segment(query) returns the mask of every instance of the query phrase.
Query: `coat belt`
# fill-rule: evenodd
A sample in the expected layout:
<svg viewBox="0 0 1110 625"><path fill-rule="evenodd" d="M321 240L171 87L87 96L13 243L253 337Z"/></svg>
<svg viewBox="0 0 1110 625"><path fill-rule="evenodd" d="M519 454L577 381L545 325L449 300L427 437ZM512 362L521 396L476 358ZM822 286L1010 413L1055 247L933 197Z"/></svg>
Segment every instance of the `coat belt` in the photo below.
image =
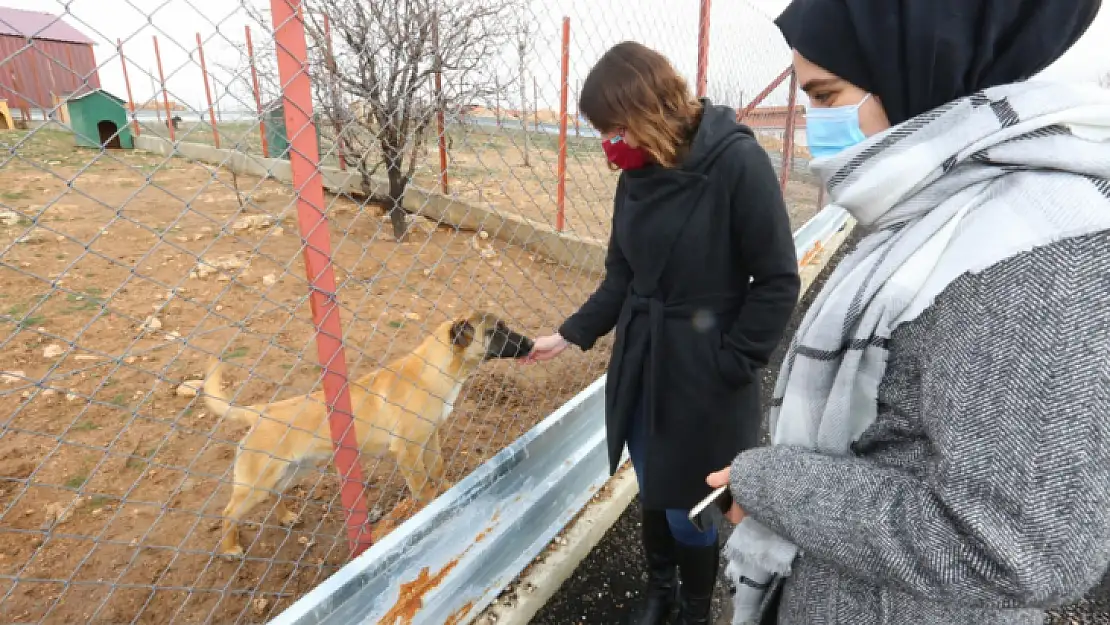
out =
<svg viewBox="0 0 1110 625"><path fill-rule="evenodd" d="M667 301L657 297L640 295L630 288L617 323L618 341L614 348L620 356L617 369L611 372L617 384L621 381L620 367L624 367L624 352L628 329L634 315L647 313L649 325L648 363L646 406L649 430L654 435L657 425L657 395L659 391L659 377L664 357L663 340L666 318L690 318L692 323L696 314L713 314L715 322L717 315L735 311L740 298L734 295L711 295Z"/></svg>

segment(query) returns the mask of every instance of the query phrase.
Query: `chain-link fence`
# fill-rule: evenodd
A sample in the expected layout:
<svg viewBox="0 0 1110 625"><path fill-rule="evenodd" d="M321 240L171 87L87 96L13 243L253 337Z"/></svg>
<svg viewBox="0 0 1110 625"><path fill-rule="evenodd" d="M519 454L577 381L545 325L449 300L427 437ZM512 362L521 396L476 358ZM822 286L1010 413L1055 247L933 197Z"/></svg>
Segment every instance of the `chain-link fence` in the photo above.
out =
<svg viewBox="0 0 1110 625"><path fill-rule="evenodd" d="M700 57L709 97L741 109L787 66L790 57L766 16L747 2L649 1L631 11L623 3L513 0L414 0L392 3L351 0L167 0L156 5L125 0L27 0L25 10L0 8L0 179L0 622L228 622L264 620L282 609L604 373L607 346L527 369L502 358L471 366L482 349L511 357L515 333L532 336L554 329L598 284L615 183L593 130L575 114L578 88L593 61L610 45L632 38L663 51L695 84ZM779 163L788 125L786 85L745 113ZM796 227L816 210L816 190L803 178L786 186ZM209 365L224 362L222 386Z"/></svg>

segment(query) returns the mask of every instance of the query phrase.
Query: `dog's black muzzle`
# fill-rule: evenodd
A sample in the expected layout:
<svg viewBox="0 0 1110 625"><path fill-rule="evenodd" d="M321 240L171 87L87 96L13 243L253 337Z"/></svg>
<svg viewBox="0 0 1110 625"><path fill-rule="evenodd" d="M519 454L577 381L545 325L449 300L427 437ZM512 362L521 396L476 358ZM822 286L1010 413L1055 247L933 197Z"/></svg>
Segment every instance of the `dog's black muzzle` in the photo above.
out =
<svg viewBox="0 0 1110 625"><path fill-rule="evenodd" d="M491 359L498 358L522 358L530 353L533 348L533 341L526 336L507 330L497 329L492 334L487 351L487 358Z"/></svg>

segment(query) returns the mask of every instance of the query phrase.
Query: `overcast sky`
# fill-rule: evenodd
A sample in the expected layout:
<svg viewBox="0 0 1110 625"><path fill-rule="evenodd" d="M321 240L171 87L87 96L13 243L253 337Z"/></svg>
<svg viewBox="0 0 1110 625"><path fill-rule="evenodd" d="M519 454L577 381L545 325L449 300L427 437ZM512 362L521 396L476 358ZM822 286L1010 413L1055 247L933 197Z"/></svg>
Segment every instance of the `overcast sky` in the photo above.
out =
<svg viewBox="0 0 1110 625"><path fill-rule="evenodd" d="M149 100L154 93L149 75L157 75L151 36L158 35L170 98L200 110L206 105L199 63L195 62L196 33L201 33L209 66L225 109L253 108L253 102L241 102L246 74L235 79L220 67L243 67L245 62L244 26L251 21L242 3L269 5L266 0L0 0L0 5L66 15L65 20L97 41L96 54L104 87L125 98L120 60L115 51L115 39L122 38L135 100ZM528 69L537 79L541 108L557 108L561 17L571 17L571 86L576 85L607 46L629 38L661 50L692 80L696 67L699 0L533 0L537 31ZM787 0L714 0L711 18L711 44L709 70L710 96L734 104L749 100L789 64L789 51L770 20L787 4ZM1102 12L1080 43L1045 73L1050 78L1073 81L1091 81L1110 71L1110 55L1098 52L1110 38L1110 8ZM508 49L502 59L490 59L504 77L517 76L515 53ZM272 45L259 25L252 24L256 54L272 53ZM787 90L784 86L774 93L768 103L785 104ZM239 97L227 96L229 82ZM520 98L512 98L506 105L513 106Z"/></svg>

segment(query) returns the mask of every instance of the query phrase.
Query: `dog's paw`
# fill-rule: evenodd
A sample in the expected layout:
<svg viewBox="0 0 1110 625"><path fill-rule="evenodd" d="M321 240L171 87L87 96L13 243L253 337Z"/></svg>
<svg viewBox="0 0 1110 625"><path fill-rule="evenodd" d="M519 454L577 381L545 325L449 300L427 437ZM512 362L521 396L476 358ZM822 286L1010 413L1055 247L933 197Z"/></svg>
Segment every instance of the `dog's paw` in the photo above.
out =
<svg viewBox="0 0 1110 625"><path fill-rule="evenodd" d="M224 549L221 555L226 558L233 559L238 559L243 557L244 553L242 546L238 545L230 548Z"/></svg>

